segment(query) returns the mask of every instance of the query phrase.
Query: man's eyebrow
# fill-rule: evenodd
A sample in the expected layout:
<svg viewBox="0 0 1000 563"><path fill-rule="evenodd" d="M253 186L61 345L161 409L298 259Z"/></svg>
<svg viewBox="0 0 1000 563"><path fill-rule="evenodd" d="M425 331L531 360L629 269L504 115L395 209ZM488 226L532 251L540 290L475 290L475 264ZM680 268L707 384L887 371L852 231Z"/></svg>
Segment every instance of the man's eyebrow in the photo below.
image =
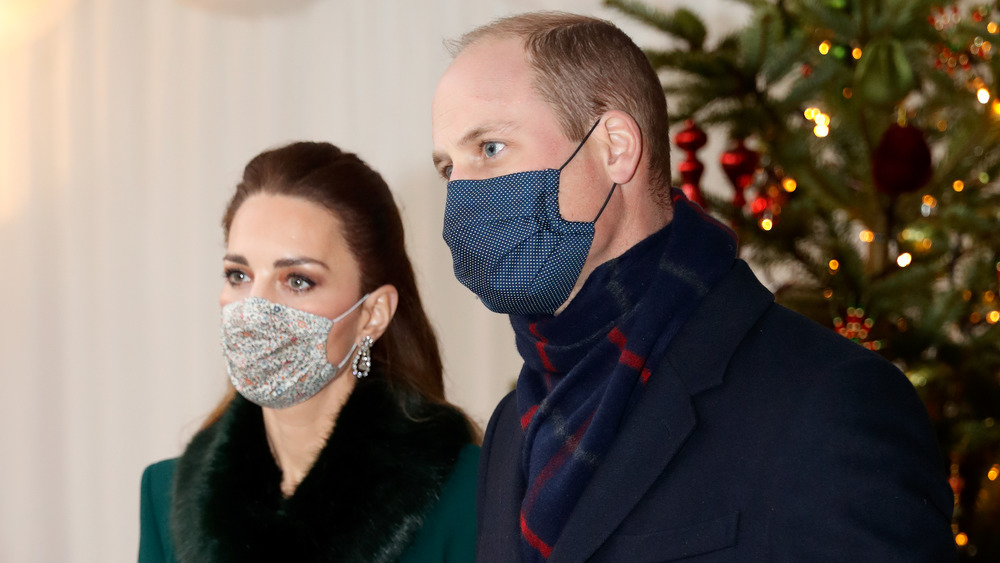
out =
<svg viewBox="0 0 1000 563"><path fill-rule="evenodd" d="M458 142L458 146L465 146L474 143L484 137L494 134L507 132L517 126L511 121L504 121L502 122L488 123L477 126L469 130ZM435 167L439 167L442 162L449 160L442 153L435 151L432 155L432 159Z"/></svg>
<svg viewBox="0 0 1000 563"><path fill-rule="evenodd" d="M467 132L459 141L459 145L462 146L472 143L487 135L507 132L515 127L515 123L508 121L488 123L475 127Z"/></svg>

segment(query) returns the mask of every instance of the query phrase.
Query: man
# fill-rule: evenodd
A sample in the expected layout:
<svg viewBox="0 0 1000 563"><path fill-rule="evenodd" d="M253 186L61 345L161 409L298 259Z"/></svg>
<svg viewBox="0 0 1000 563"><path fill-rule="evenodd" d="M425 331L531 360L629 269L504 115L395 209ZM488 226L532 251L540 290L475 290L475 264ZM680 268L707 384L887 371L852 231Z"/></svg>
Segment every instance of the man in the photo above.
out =
<svg viewBox="0 0 1000 563"><path fill-rule="evenodd" d="M671 188L666 104L656 75L632 40L608 22L568 14L542 13L510 17L467 34L454 45L455 58L438 84L433 103L434 162L448 183L444 236L452 251L456 276L492 310L509 314L524 363L516 390L499 403L486 432L480 465L477 554L480 561L841 561L944 561L955 557L950 527L952 500L924 409L903 374L878 356L778 305L736 254L735 236Z"/></svg>

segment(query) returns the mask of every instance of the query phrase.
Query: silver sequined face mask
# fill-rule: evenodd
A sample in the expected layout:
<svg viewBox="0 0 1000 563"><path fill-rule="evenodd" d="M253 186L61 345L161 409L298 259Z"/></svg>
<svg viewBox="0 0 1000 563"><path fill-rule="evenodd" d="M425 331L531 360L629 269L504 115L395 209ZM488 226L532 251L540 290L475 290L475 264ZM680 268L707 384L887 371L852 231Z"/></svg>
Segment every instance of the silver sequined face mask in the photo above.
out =
<svg viewBox="0 0 1000 563"><path fill-rule="evenodd" d="M235 389L248 400L260 406L278 409L296 405L312 397L334 379L357 347L356 342L341 362L334 367L327 359L327 339L334 324L350 313L368 298L368 293L338 318L331 319L292 308L257 297L251 297L222 307L221 340L230 379Z"/></svg>

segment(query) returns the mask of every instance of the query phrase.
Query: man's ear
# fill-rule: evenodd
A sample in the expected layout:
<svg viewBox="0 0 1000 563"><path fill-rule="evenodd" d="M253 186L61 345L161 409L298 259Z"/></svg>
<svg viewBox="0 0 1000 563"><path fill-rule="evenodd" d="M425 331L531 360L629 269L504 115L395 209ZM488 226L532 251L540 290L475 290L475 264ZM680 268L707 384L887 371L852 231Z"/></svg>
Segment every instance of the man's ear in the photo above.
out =
<svg viewBox="0 0 1000 563"><path fill-rule="evenodd" d="M608 149L606 166L610 178L619 185L626 184L632 179L638 169L643 150L641 131L635 120L627 113L617 110L610 110L603 115L601 127Z"/></svg>
<svg viewBox="0 0 1000 563"><path fill-rule="evenodd" d="M373 291L362 305L363 314L361 318L363 325L359 331L359 338L369 336L374 340L378 340L388 327L396 311L398 303L398 293L395 287L391 285L383 285Z"/></svg>

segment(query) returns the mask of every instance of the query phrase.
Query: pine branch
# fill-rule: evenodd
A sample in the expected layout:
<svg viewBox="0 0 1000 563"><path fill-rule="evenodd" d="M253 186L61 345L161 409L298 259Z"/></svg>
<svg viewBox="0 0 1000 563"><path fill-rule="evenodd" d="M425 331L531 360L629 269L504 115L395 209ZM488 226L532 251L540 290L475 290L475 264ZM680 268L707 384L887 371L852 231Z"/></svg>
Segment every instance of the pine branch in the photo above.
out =
<svg viewBox="0 0 1000 563"><path fill-rule="evenodd" d="M627 0L604 0L604 5L612 8L641 21L685 42L691 51L702 50L707 33L705 26L697 16L689 10L681 8L669 14L635 1Z"/></svg>

